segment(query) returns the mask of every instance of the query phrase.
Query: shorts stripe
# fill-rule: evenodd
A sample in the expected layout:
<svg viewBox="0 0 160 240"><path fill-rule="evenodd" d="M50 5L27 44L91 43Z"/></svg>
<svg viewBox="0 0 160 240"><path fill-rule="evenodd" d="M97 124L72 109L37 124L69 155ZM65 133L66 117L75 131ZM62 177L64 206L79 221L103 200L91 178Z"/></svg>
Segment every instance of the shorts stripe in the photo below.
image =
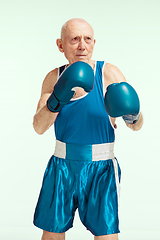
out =
<svg viewBox="0 0 160 240"><path fill-rule="evenodd" d="M117 192L118 206L118 217L119 215L119 207L120 199L119 201L120 197L120 184L119 177L118 168L118 164L116 158L114 158L113 160L112 158L115 173L115 178L116 182Z"/></svg>

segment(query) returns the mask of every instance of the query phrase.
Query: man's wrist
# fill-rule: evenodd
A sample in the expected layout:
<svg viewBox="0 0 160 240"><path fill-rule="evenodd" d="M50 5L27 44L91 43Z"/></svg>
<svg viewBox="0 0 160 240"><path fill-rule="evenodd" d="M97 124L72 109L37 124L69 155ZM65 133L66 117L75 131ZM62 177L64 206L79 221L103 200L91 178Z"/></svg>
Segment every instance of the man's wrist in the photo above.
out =
<svg viewBox="0 0 160 240"><path fill-rule="evenodd" d="M139 120L140 114L139 112L137 115L125 115L122 117L125 122L129 124L134 124Z"/></svg>

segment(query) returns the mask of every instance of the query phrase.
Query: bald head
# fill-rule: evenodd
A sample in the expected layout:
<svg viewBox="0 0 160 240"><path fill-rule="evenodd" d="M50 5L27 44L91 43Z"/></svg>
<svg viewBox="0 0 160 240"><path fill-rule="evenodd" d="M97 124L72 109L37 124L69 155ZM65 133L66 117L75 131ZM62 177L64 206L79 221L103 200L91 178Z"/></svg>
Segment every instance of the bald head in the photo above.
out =
<svg viewBox="0 0 160 240"><path fill-rule="evenodd" d="M93 61L91 59L95 43L94 34L93 30L89 23L86 21L82 19L78 18L73 18L68 21L62 26L61 33L61 38L56 40L56 43L60 52L64 54L66 58L69 62L71 64L77 61L83 61L91 65L92 66L93 65Z"/></svg>
<svg viewBox="0 0 160 240"><path fill-rule="evenodd" d="M83 27L87 27L92 33L93 36L94 34L94 33L93 29L89 23L83 19L79 18L74 18L69 20L62 26L61 31L61 39L63 40L66 33L66 32L70 32L74 27L80 28Z"/></svg>

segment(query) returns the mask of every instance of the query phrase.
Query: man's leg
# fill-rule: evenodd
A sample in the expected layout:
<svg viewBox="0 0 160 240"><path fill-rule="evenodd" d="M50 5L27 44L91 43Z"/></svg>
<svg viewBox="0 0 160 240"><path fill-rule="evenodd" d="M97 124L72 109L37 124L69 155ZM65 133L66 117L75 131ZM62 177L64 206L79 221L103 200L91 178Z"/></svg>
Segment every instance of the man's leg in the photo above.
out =
<svg viewBox="0 0 160 240"><path fill-rule="evenodd" d="M44 231L43 232L42 239L40 240L65 240L65 233L55 233Z"/></svg>
<svg viewBox="0 0 160 240"><path fill-rule="evenodd" d="M97 236L94 237L94 240L118 240L118 234L113 234L109 235Z"/></svg>

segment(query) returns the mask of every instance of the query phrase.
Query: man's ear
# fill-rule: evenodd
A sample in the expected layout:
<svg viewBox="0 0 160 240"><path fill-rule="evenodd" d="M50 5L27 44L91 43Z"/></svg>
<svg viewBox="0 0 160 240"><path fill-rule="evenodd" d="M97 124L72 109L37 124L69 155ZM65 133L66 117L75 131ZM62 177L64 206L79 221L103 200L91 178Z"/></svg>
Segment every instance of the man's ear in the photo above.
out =
<svg viewBox="0 0 160 240"><path fill-rule="evenodd" d="M58 39L57 38L56 43L58 47L59 51L63 53L64 51L62 41L62 39Z"/></svg>

